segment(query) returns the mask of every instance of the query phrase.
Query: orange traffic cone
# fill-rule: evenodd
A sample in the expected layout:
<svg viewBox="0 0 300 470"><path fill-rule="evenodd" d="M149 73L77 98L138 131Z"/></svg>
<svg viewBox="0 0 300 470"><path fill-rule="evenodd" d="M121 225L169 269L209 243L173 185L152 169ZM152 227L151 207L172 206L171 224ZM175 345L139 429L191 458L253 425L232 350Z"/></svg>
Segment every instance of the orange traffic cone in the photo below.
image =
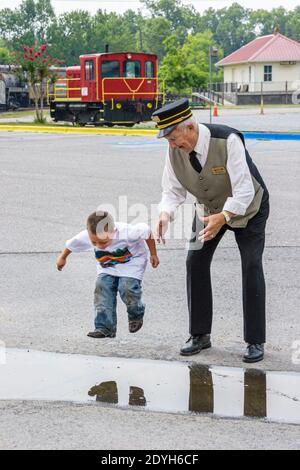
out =
<svg viewBox="0 0 300 470"><path fill-rule="evenodd" d="M218 117L218 108L217 103L215 103L213 109L213 117Z"/></svg>

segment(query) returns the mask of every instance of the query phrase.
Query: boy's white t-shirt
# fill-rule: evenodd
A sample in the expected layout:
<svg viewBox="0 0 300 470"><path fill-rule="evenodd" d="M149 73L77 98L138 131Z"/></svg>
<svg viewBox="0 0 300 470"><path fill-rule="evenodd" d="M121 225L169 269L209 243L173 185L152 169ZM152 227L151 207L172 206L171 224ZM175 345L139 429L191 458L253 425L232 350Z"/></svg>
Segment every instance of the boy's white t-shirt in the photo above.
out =
<svg viewBox="0 0 300 470"><path fill-rule="evenodd" d="M145 240L149 238L151 232L150 228L147 224L141 223L135 225L118 222L115 225L116 231L112 240L112 244L105 249L101 249L94 246L90 240L87 229L81 232L71 239L66 242L66 248L73 252L77 252L94 251L97 262L97 268L98 274L107 274L118 277L130 277L142 280L146 268L148 255L147 248Z"/></svg>

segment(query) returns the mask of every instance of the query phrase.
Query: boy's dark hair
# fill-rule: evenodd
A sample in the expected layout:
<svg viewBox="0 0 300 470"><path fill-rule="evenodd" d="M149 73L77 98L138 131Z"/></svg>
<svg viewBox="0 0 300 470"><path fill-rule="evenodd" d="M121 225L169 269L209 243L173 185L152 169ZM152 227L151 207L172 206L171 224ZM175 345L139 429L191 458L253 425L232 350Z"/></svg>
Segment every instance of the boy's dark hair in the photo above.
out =
<svg viewBox="0 0 300 470"><path fill-rule="evenodd" d="M115 227L114 219L113 218L108 212L104 211L96 211L98 212L94 212L88 217L87 222L87 228L92 234L96 235L104 232L108 232L112 233L114 231Z"/></svg>

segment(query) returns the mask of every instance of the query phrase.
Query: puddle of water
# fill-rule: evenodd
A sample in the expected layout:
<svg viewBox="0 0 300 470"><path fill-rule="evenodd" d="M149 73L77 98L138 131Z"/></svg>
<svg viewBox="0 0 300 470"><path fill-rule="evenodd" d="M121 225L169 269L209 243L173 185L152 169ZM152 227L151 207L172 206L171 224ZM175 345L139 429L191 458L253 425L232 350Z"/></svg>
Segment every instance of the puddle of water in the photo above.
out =
<svg viewBox="0 0 300 470"><path fill-rule="evenodd" d="M176 413L210 413L224 417L253 417L296 424L300 423L300 373L266 372L260 370L197 365L191 365L187 363L149 360L113 358L62 354L6 349L6 364L0 365L0 400L32 400L63 401L83 403L97 402L120 407L138 407L146 410Z"/></svg>

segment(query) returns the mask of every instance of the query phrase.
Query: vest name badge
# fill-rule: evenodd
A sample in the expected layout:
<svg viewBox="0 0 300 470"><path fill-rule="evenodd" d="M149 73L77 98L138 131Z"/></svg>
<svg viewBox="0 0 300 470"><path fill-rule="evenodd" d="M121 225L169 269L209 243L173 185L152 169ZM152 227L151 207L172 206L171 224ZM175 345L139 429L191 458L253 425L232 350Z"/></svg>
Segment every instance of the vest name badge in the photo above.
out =
<svg viewBox="0 0 300 470"><path fill-rule="evenodd" d="M219 167L214 167L212 168L212 172L215 176L216 175L226 174L226 168L221 166Z"/></svg>

